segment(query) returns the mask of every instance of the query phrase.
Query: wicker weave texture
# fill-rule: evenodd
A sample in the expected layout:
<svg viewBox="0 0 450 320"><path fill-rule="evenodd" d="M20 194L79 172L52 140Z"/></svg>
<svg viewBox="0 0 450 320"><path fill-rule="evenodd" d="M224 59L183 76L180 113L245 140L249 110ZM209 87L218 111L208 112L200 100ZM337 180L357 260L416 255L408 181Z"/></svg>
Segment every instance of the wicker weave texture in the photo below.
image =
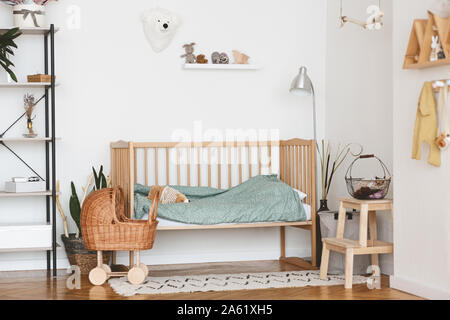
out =
<svg viewBox="0 0 450 320"><path fill-rule="evenodd" d="M158 196L153 202L148 221L140 221L127 219L124 215L124 198L123 193L120 187L104 189L92 192L86 199L83 204L81 216L81 223L83 238L86 249L90 250L107 251L127 251L148 250L152 248L155 239L157 223L156 218L158 206Z"/></svg>

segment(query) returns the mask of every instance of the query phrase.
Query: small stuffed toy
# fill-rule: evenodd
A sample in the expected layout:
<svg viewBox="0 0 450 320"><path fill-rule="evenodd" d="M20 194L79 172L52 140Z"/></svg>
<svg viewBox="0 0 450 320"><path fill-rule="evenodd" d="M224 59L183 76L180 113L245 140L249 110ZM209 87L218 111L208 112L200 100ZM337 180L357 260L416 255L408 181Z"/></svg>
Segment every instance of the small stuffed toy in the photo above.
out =
<svg viewBox="0 0 450 320"><path fill-rule="evenodd" d="M448 135L444 133L442 133L436 140L435 142L438 147L442 150L446 150L449 147L450 143L450 135Z"/></svg>
<svg viewBox="0 0 450 320"><path fill-rule="evenodd" d="M196 61L197 64L206 64L208 63L208 59L205 58L205 55L201 54L197 56Z"/></svg>
<svg viewBox="0 0 450 320"><path fill-rule="evenodd" d="M213 64L228 64L229 62L229 58L227 54L225 53L213 52L211 58Z"/></svg>
<svg viewBox="0 0 450 320"><path fill-rule="evenodd" d="M234 64L248 64L248 61L250 57L245 54L235 50L233 50L233 53L235 61Z"/></svg>
<svg viewBox="0 0 450 320"><path fill-rule="evenodd" d="M149 193L147 199L152 200L159 191L160 195L160 199L159 199L161 204L187 203L189 203L189 201L185 195L174 189L168 186L152 186Z"/></svg>
<svg viewBox="0 0 450 320"><path fill-rule="evenodd" d="M180 57L185 58L185 63L189 64L193 64L196 62L196 58L194 54L193 55L194 49L194 47L195 43L189 43L191 44L186 44L182 47L185 49L186 53Z"/></svg>

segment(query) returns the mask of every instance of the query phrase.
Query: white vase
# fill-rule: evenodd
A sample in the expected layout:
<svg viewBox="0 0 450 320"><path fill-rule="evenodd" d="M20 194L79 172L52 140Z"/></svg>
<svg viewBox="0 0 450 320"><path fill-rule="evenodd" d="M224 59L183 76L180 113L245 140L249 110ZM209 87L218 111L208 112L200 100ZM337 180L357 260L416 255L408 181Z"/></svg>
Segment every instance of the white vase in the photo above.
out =
<svg viewBox="0 0 450 320"><path fill-rule="evenodd" d="M44 27L46 23L45 14L45 6L41 6L34 4L19 5L13 6L13 11L14 23L15 27L24 28L35 28Z"/></svg>

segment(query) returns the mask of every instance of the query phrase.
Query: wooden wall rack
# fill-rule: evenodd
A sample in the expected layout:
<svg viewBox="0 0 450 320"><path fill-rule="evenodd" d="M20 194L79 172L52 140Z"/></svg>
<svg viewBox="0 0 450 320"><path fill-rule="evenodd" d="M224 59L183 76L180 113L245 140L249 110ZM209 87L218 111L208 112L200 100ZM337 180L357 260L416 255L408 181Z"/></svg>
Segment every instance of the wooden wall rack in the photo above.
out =
<svg viewBox="0 0 450 320"><path fill-rule="evenodd" d="M450 17L445 19L428 12L429 16L429 20L423 19L418 19L414 20L410 38L406 55L405 57L403 69L419 69L442 66L443 65L450 65ZM446 57L447 58L435 61L430 61L432 38L432 36L439 35L439 40L442 44Z"/></svg>

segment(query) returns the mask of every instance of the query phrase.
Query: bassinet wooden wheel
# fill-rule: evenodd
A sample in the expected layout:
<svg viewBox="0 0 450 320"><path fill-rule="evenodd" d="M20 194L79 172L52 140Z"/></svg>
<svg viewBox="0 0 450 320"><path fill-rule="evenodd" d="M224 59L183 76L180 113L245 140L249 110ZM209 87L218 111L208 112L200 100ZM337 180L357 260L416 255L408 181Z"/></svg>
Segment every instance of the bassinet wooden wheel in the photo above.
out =
<svg viewBox="0 0 450 320"><path fill-rule="evenodd" d="M98 286L103 285L106 281L108 279L108 275L104 268L100 267L95 267L97 268L92 269L89 274L89 279L91 283L92 284Z"/></svg>
<svg viewBox="0 0 450 320"><path fill-rule="evenodd" d="M140 267L143 271L144 270L146 278L149 274L149 270L147 266L148 265L143 264L145 263L140 263L139 265L139 269Z"/></svg>
<svg viewBox="0 0 450 320"><path fill-rule="evenodd" d="M145 272L142 268L138 267L135 267L130 270L129 271L127 276L128 280L131 284L136 285L142 284L145 280L146 277Z"/></svg>
<svg viewBox="0 0 450 320"><path fill-rule="evenodd" d="M109 265L103 264L102 265L102 269L105 270L108 276L108 280L110 277L109 275L113 272L112 271Z"/></svg>

